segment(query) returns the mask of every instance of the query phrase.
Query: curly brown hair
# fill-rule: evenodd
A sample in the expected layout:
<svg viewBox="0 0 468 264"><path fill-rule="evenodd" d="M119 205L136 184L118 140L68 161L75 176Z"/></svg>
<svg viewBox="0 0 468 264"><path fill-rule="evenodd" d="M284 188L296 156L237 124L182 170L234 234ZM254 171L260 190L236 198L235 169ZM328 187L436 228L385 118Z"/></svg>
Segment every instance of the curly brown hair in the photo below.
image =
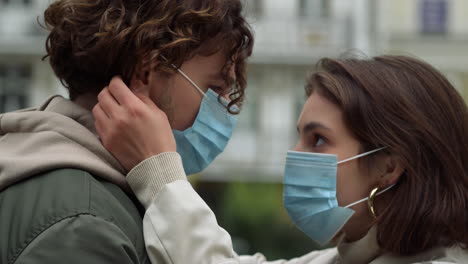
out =
<svg viewBox="0 0 468 264"><path fill-rule="evenodd" d="M50 31L46 43L47 56L56 75L68 90L72 100L80 95L89 93L98 94L109 82L113 76L120 75L128 85L135 70L157 60L156 70L174 73L173 65L179 66L197 54L204 53L213 54L222 50L227 58L223 69L224 77L232 89L223 93L230 94L233 104L242 104L246 86L246 59L251 55L253 46L253 36L250 28L242 14L242 3L238 0L145 0L135 1L113 0L58 0L51 4L44 13L45 26ZM229 68L235 64L235 79L229 78ZM161 55L168 60L160 60Z"/></svg>

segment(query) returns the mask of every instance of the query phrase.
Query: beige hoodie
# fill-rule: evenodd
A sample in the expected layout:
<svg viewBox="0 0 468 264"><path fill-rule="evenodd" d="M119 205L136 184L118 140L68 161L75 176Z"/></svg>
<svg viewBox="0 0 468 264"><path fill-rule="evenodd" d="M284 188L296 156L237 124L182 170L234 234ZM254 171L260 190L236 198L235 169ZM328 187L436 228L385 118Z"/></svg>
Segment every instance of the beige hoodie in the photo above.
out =
<svg viewBox="0 0 468 264"><path fill-rule="evenodd" d="M74 168L87 171L96 176L118 185L125 190L130 190L125 180L125 171L118 161L103 147L95 131L94 120L91 112L60 96L53 96L37 109L27 109L0 115L0 191L17 182L47 171L63 168Z"/></svg>
<svg viewBox="0 0 468 264"><path fill-rule="evenodd" d="M152 263L158 263L185 264L189 263L246 264L350 264L360 264L369 263L373 264L418 263L468 263L468 251L459 247L447 248L437 248L412 256L395 256L381 251L376 240L376 228L371 229L365 237L358 241L351 243L340 243L338 247L320 251L315 251L296 259L268 262L262 254L258 254L251 256L238 256L233 249L230 236L223 228L218 225L214 214L206 204L193 189L183 173L181 158L177 153L164 153L144 161L134 168L127 176L128 182L140 201L147 209L144 217L143 224L146 248ZM278 243L287 243L287 241L278 241Z"/></svg>

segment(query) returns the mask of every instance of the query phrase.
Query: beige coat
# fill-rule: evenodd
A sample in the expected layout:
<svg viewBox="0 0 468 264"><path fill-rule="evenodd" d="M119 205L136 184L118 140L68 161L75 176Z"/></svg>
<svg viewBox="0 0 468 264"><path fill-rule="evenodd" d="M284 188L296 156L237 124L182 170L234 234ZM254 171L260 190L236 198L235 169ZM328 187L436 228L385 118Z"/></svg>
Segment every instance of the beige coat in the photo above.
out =
<svg viewBox="0 0 468 264"><path fill-rule="evenodd" d="M370 263L374 264L407 263L468 263L468 251L458 247L450 248L436 248L414 256L408 257L394 256L381 252L376 241L376 229L371 229L365 237L358 241L351 243L342 243L335 248L312 252L304 256L290 260L280 260L268 262L262 254L258 254L251 256L238 256L233 249L230 236L223 228L218 225L214 214L207 205L198 195L187 180L184 173L180 156L176 153L164 153L142 162L128 174L127 181L139 199L147 209L144 219L144 232L146 248L152 263L186 264L190 263L249 264L325 264L332 263L353 264Z"/></svg>

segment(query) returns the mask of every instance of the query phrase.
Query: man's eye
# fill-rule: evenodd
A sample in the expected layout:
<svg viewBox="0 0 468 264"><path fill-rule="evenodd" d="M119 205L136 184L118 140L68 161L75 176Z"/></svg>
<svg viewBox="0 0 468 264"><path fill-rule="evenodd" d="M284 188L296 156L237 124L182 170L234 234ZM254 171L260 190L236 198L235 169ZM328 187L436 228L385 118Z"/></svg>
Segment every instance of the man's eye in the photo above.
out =
<svg viewBox="0 0 468 264"><path fill-rule="evenodd" d="M216 92L218 92L218 93L223 91L223 88L221 86L211 85L210 84L209 88Z"/></svg>

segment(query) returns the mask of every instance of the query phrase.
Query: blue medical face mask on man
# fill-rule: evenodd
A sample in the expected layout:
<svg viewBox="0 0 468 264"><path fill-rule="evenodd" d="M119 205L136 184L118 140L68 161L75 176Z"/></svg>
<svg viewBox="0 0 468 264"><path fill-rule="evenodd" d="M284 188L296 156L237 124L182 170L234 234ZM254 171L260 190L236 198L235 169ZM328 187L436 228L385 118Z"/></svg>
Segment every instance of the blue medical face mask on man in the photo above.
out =
<svg viewBox="0 0 468 264"><path fill-rule="evenodd" d="M229 113L227 107L228 101L221 97L221 103L218 99L219 95L210 88L206 93L181 70L176 70L201 93L203 97L198 114L192 126L184 131L174 130L173 131L177 146L177 152L181 155L184 169L187 175L198 173L205 169L225 148L232 135L237 120L236 116ZM234 111L238 110L235 105L230 108Z"/></svg>
<svg viewBox="0 0 468 264"><path fill-rule="evenodd" d="M353 157L339 162L336 155L304 152L289 151L287 154L284 177L283 203L295 225L313 240L323 245L329 242L342 228L355 212L349 207L368 200L368 197L344 207L338 206L336 195L337 169L338 165L379 151L385 148L380 148ZM376 194L379 195L394 186L393 185Z"/></svg>

